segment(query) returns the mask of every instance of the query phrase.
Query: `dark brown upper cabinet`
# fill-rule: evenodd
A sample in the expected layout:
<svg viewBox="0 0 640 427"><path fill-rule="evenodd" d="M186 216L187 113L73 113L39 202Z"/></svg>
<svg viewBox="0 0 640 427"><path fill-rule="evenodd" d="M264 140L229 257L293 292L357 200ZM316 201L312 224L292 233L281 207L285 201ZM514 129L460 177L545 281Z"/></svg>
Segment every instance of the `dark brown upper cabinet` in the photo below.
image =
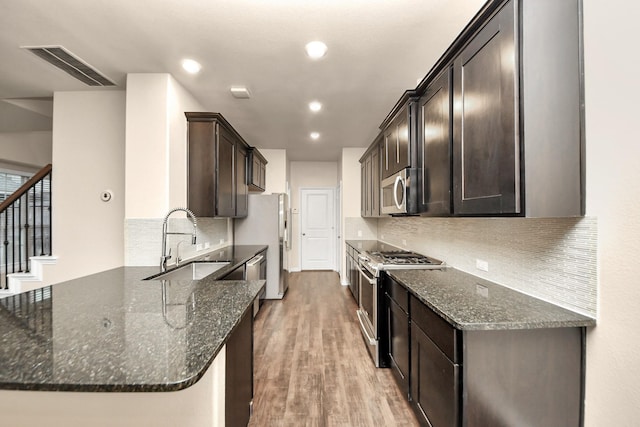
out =
<svg viewBox="0 0 640 427"><path fill-rule="evenodd" d="M247 215L248 200L247 165L249 147L244 140L224 118L221 114L205 112L187 112L188 132L188 206L196 216L205 217L243 217Z"/></svg>
<svg viewBox="0 0 640 427"><path fill-rule="evenodd" d="M380 196L381 166L380 155L383 144L383 134L381 133L370 147L365 153L360 160L361 166L361 217L380 217Z"/></svg>
<svg viewBox="0 0 640 427"><path fill-rule="evenodd" d="M415 167L417 162L416 149L416 129L415 124L416 120L417 100L415 93L408 90L398 102L390 114L380 126L383 134L383 145L381 162L381 179L387 178L405 168Z"/></svg>
<svg viewBox="0 0 640 427"><path fill-rule="evenodd" d="M454 89L453 110L453 168L454 213L458 215L514 215L532 217L584 216L584 143L581 130L583 125L580 0L561 0L554 2L537 2L530 0L511 0L498 5L453 60Z"/></svg>
<svg viewBox="0 0 640 427"><path fill-rule="evenodd" d="M248 160L249 170L248 174L249 182L249 192L264 192L266 188L266 165L268 162L256 148L252 147L249 152L249 162Z"/></svg>
<svg viewBox="0 0 640 427"><path fill-rule="evenodd" d="M236 208L235 217L246 217L248 214L248 195L249 191L248 180L248 172L249 148L243 144L239 143L236 146L235 169L235 184L236 194L235 192Z"/></svg>
<svg viewBox="0 0 640 427"><path fill-rule="evenodd" d="M447 67L433 82L428 85L419 101L420 114L419 121L418 137L420 142L419 152L421 166L419 174L419 211L426 216L447 216L451 214L452 201L451 196L451 163L452 159L451 120L452 99L451 92L451 69Z"/></svg>
<svg viewBox="0 0 640 427"><path fill-rule="evenodd" d="M454 60L454 112L453 119L454 175L454 211L458 214L519 214L521 209L520 167L520 141L517 123L519 109L516 101L518 82L516 63L516 42L514 29L515 11L513 2L509 2L480 30Z"/></svg>

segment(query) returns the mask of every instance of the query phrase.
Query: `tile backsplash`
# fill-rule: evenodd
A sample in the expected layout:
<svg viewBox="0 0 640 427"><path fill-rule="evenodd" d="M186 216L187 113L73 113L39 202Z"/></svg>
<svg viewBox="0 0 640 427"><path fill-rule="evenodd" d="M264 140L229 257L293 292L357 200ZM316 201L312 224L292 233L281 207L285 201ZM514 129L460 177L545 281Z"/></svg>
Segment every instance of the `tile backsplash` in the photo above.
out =
<svg viewBox="0 0 640 427"><path fill-rule="evenodd" d="M162 230L163 218L133 218L125 220L125 266L150 266L159 265L162 248ZM196 251L196 246L190 245L190 236L169 235L167 241L168 247L172 248L173 259L169 260L170 264L175 263L176 246L181 239L186 242L180 246L180 255L184 259L231 244L230 225L231 220L224 218L203 218L197 218L197 244L204 244L208 241L210 248ZM192 223L186 218L170 218L168 225L169 232L179 232L192 233Z"/></svg>
<svg viewBox="0 0 640 427"><path fill-rule="evenodd" d="M378 232L377 219L364 218L360 217L345 217L345 228L343 232L343 236L344 240L376 240Z"/></svg>
<svg viewBox="0 0 640 427"><path fill-rule="evenodd" d="M592 217L574 218L437 218L407 217L403 218L384 218L377 221L378 240L440 259L458 269L591 317L596 317L597 309L597 219ZM477 268L478 262L487 264L487 272ZM347 235L354 233L350 228Z"/></svg>

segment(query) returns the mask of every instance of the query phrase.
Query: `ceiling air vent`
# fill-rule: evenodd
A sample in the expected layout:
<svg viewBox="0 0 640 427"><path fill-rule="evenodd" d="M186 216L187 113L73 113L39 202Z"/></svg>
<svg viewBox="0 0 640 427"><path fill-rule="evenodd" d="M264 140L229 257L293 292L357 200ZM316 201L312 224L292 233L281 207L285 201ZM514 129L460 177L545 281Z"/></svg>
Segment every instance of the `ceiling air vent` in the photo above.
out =
<svg viewBox="0 0 640 427"><path fill-rule="evenodd" d="M90 86L115 86L115 84L99 72L85 62L80 59L61 46L42 46L40 47L21 47L30 51L39 57L69 74L77 79Z"/></svg>

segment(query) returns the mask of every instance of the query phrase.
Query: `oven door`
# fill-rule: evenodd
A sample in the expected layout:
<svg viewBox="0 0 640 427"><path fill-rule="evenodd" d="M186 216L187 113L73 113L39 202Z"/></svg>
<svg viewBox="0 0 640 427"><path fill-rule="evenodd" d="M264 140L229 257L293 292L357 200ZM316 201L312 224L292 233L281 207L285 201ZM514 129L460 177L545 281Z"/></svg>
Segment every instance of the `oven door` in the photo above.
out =
<svg viewBox="0 0 640 427"><path fill-rule="evenodd" d="M381 181L381 210L383 214L406 214L407 212L406 204L407 186L407 169L404 169L399 172Z"/></svg>
<svg viewBox="0 0 640 427"><path fill-rule="evenodd" d="M380 357L378 349L379 340L378 331L378 288L378 280L363 267L358 264L359 276L359 303L360 307L357 314L364 340L367 345L367 348L374 362L376 367L380 367Z"/></svg>

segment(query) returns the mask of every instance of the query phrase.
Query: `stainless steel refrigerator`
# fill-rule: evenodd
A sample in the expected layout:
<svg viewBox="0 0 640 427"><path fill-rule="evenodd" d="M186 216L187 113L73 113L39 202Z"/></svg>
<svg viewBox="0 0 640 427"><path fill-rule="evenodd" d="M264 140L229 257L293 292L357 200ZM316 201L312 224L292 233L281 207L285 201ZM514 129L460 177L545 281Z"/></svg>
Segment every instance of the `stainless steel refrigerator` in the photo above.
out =
<svg viewBox="0 0 640 427"><path fill-rule="evenodd" d="M290 247L289 206L287 194L249 194L249 201L248 214L246 218L239 218L234 220L234 243L240 245L254 245L263 244L268 245L267 256L267 268L266 299L282 299L288 287L288 273L285 267L285 256Z"/></svg>

